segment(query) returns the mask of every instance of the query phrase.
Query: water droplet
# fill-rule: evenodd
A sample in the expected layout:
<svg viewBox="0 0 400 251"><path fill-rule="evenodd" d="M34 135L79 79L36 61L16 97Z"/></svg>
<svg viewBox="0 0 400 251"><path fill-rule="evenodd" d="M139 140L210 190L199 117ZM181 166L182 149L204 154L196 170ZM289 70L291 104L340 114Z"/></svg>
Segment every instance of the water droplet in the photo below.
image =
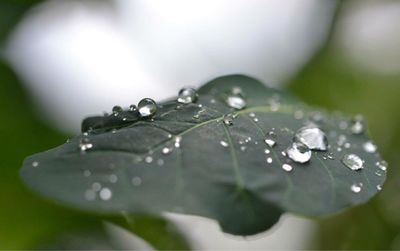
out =
<svg viewBox="0 0 400 251"><path fill-rule="evenodd" d="M293 167L291 165L287 164L283 164L282 167L283 170L287 172L291 172L293 169Z"/></svg>
<svg viewBox="0 0 400 251"><path fill-rule="evenodd" d="M180 143L182 138L179 136L178 135L175 139L175 141L174 145L176 148L180 148Z"/></svg>
<svg viewBox="0 0 400 251"><path fill-rule="evenodd" d="M253 118L254 122L258 122L260 120L257 118Z"/></svg>
<svg viewBox="0 0 400 251"><path fill-rule="evenodd" d="M363 161L358 155L354 154L345 154L342 159L342 163L346 166L352 170L356 171L359 170L363 169Z"/></svg>
<svg viewBox="0 0 400 251"><path fill-rule="evenodd" d="M170 154L172 152L172 148L166 147L165 146L162 150L162 153L165 155Z"/></svg>
<svg viewBox="0 0 400 251"><path fill-rule="evenodd" d="M311 150L305 145L299 142L294 142L286 151L287 154L289 158L296 162L301 163L305 163L309 161L311 157Z"/></svg>
<svg viewBox="0 0 400 251"><path fill-rule="evenodd" d="M226 147L230 146L229 145L226 141L221 140L220 142L221 146Z"/></svg>
<svg viewBox="0 0 400 251"><path fill-rule="evenodd" d="M83 174L85 177L89 177L91 175L91 171L89 170L84 170Z"/></svg>
<svg viewBox="0 0 400 251"><path fill-rule="evenodd" d="M345 143L344 144L344 148L349 149L351 146L352 145L348 142L347 142Z"/></svg>
<svg viewBox="0 0 400 251"><path fill-rule="evenodd" d="M146 164L147 163L151 163L153 160L152 156L146 156L145 159Z"/></svg>
<svg viewBox="0 0 400 251"><path fill-rule="evenodd" d="M355 184L351 185L351 191L355 193L359 193L362 189L362 183L358 183L360 184Z"/></svg>
<svg viewBox="0 0 400 251"><path fill-rule="evenodd" d="M178 94L178 99L176 100L180 103L186 104L193 103L196 101L198 96L197 91L193 88L189 87L185 87L180 90Z"/></svg>
<svg viewBox="0 0 400 251"><path fill-rule="evenodd" d="M242 89L240 87L236 86L232 88L232 93L235 95L242 95L243 93Z"/></svg>
<svg viewBox="0 0 400 251"><path fill-rule="evenodd" d="M267 163L270 164L273 162L273 159L270 157L267 158Z"/></svg>
<svg viewBox="0 0 400 251"><path fill-rule="evenodd" d="M387 169L388 164L387 163L387 162L383 160L379 162L376 162L376 166L382 170L382 171L386 171Z"/></svg>
<svg viewBox="0 0 400 251"><path fill-rule="evenodd" d="M92 190L98 192L96 191L100 191L101 187L101 184L98 182L94 182L92 185Z"/></svg>
<svg viewBox="0 0 400 251"><path fill-rule="evenodd" d="M158 159L157 161L157 165L161 166L164 165L164 160L162 159Z"/></svg>
<svg viewBox="0 0 400 251"><path fill-rule="evenodd" d="M276 142L272 139L268 138L264 140L266 144L270 147L274 147L276 144Z"/></svg>
<svg viewBox="0 0 400 251"><path fill-rule="evenodd" d="M270 150L269 149L265 149L264 152L265 154L269 154L270 152Z"/></svg>
<svg viewBox="0 0 400 251"><path fill-rule="evenodd" d="M348 128L348 124L347 121L343 120L344 121L340 121L339 124L339 128L343 130L347 129Z"/></svg>
<svg viewBox="0 0 400 251"><path fill-rule="evenodd" d="M308 126L301 128L296 132L295 137L295 142L300 142L307 146L310 149L315 150L326 151L327 149L328 143L327 138L324 132L320 129L317 127Z"/></svg>
<svg viewBox="0 0 400 251"><path fill-rule="evenodd" d="M115 106L112 108L112 112L114 116L118 116L120 112L124 111L123 110L121 106L116 106L118 105Z"/></svg>
<svg viewBox="0 0 400 251"><path fill-rule="evenodd" d="M142 182L141 178L137 176L135 176L134 178L133 176L131 183L132 181L132 185L136 186L140 186Z"/></svg>
<svg viewBox="0 0 400 251"><path fill-rule="evenodd" d="M233 117L230 115L226 115L225 117L224 115L223 121L225 125L233 125Z"/></svg>
<svg viewBox="0 0 400 251"><path fill-rule="evenodd" d="M240 96L236 95L231 95L227 97L226 102L228 106L232 108L239 109L239 110L245 108L247 104L245 100Z"/></svg>
<svg viewBox="0 0 400 251"><path fill-rule="evenodd" d="M368 141L364 143L363 146L364 151L368 152L369 153L375 153L377 149L377 146L370 141Z"/></svg>
<svg viewBox="0 0 400 251"><path fill-rule="evenodd" d="M253 118L256 116L255 113L251 112L250 114L249 112L249 116Z"/></svg>
<svg viewBox="0 0 400 251"><path fill-rule="evenodd" d="M96 198L96 192L90 189L89 189L87 190L86 190L84 195L86 200L91 201L95 200Z"/></svg>
<svg viewBox="0 0 400 251"><path fill-rule="evenodd" d="M32 164L33 167L35 167L39 166L39 162L37 161L33 161Z"/></svg>
<svg viewBox="0 0 400 251"><path fill-rule="evenodd" d="M382 188L381 185L377 185L376 187L379 192Z"/></svg>
<svg viewBox="0 0 400 251"><path fill-rule="evenodd" d="M116 183L118 180L118 176L114 174L111 174L109 177L109 181L112 183Z"/></svg>
<svg viewBox="0 0 400 251"><path fill-rule="evenodd" d="M241 147L240 145L240 149L243 153L247 148L247 147L242 145Z"/></svg>
<svg viewBox="0 0 400 251"><path fill-rule="evenodd" d="M337 145L339 146L343 146L346 142L347 141L347 137L344 135L340 135L338 138Z"/></svg>
<svg viewBox="0 0 400 251"><path fill-rule="evenodd" d="M155 114L157 110L157 106L154 100L153 100L149 98L143 98L138 104L138 110L142 118L143 117L151 117Z"/></svg>
<svg viewBox="0 0 400 251"><path fill-rule="evenodd" d="M102 188L99 193L99 195L100 199L104 200L107 201L105 200L110 200L112 196L112 192L109 188L105 187L106 188Z"/></svg>
<svg viewBox="0 0 400 251"><path fill-rule="evenodd" d="M299 119L297 120L303 119L304 115L304 112L301 110L296 110L294 113L294 115L295 119Z"/></svg>
<svg viewBox="0 0 400 251"><path fill-rule="evenodd" d="M93 147L93 143L92 145L89 141L90 140L86 138L82 138L80 141L79 147L81 152L81 153L85 153L85 152Z"/></svg>
<svg viewBox="0 0 400 251"><path fill-rule="evenodd" d="M129 106L129 111L132 112L137 110L137 109L136 105L133 104Z"/></svg>
<svg viewBox="0 0 400 251"><path fill-rule="evenodd" d="M361 134L364 130L364 126L363 117L361 115L357 115L354 119L350 129L353 134Z"/></svg>

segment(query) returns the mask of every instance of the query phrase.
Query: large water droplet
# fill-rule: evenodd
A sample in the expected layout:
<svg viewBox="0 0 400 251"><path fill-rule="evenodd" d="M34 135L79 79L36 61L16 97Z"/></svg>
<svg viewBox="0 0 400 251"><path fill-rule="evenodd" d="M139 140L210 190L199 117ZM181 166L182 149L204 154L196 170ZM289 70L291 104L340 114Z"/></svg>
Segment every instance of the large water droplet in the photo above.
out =
<svg viewBox="0 0 400 251"><path fill-rule="evenodd" d="M110 200L112 196L112 192L109 188L105 187L106 188L102 188L99 193L99 195L100 199L104 200L107 201L105 200Z"/></svg>
<svg viewBox="0 0 400 251"><path fill-rule="evenodd" d="M195 89L190 87L186 87L184 88L183 88L179 91L177 101L180 103L186 104L193 103L197 100L198 95Z"/></svg>
<svg viewBox="0 0 400 251"><path fill-rule="evenodd" d="M363 146L364 151L365 151L369 153L375 153L377 149L377 146L370 141L368 141L364 143Z"/></svg>
<svg viewBox="0 0 400 251"><path fill-rule="evenodd" d="M282 167L283 170L287 172L291 172L293 169L293 167L291 165L287 164L283 164Z"/></svg>
<svg viewBox="0 0 400 251"><path fill-rule="evenodd" d="M309 126L301 128L296 132L295 137L295 142L300 142L307 146L310 149L315 150L326 151L328 146L328 143L327 138L325 134L322 130L317 127Z"/></svg>
<svg viewBox="0 0 400 251"><path fill-rule="evenodd" d="M361 183L358 183L351 185L351 191L355 193L359 193L362 189L363 184Z"/></svg>
<svg viewBox="0 0 400 251"><path fill-rule="evenodd" d="M363 161L358 155L354 154L345 154L342 159L342 163L347 167L355 171L363 169Z"/></svg>
<svg viewBox="0 0 400 251"><path fill-rule="evenodd" d="M300 163L304 163L309 161L311 157L311 150L305 145L299 142L294 142L286 151L288 157L294 161Z"/></svg>
<svg viewBox="0 0 400 251"><path fill-rule="evenodd" d="M157 106L154 100L153 100L149 98L145 98L141 100L138 105L138 110L142 118L143 117L151 117L155 114L157 110Z"/></svg>
<svg viewBox="0 0 400 251"><path fill-rule="evenodd" d="M226 102L228 106L239 110L245 108L247 104L246 102L241 96L237 95L231 95L226 98Z"/></svg>

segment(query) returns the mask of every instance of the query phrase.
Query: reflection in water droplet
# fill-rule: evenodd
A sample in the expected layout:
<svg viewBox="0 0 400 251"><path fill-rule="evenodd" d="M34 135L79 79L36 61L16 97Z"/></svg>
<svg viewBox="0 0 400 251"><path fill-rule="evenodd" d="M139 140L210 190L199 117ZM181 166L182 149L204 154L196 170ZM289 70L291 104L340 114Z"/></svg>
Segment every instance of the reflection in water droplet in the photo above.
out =
<svg viewBox="0 0 400 251"><path fill-rule="evenodd" d="M265 138L265 142L269 147L273 147L277 144L276 143L273 139L267 138L266 140Z"/></svg>
<svg viewBox="0 0 400 251"><path fill-rule="evenodd" d="M33 161L32 164L33 167L35 167L39 166L39 162L37 161Z"/></svg>
<svg viewBox="0 0 400 251"><path fill-rule="evenodd" d="M347 167L355 171L363 169L363 161L358 155L354 154L345 154L342 159L342 163Z"/></svg>
<svg viewBox="0 0 400 251"><path fill-rule="evenodd" d="M232 108L239 109L239 110L245 108L247 104L245 100L240 96L236 95L231 95L227 97L226 102L228 106Z"/></svg>
<svg viewBox="0 0 400 251"><path fill-rule="evenodd" d="M305 145L299 142L294 142L286 151L287 154L289 158L296 162L301 163L305 163L309 161L311 157L311 150Z"/></svg>
<svg viewBox="0 0 400 251"><path fill-rule="evenodd" d="M194 88L188 87L184 87L186 88L183 88L179 91L177 101L180 103L186 104L193 103L197 100L198 95L196 90Z"/></svg>
<svg viewBox="0 0 400 251"><path fill-rule="evenodd" d="M141 178L137 176L136 176L132 178L132 182L133 186L140 186L142 182Z"/></svg>
<svg viewBox="0 0 400 251"><path fill-rule="evenodd" d="M362 189L362 183L357 183L359 184L355 184L351 185L351 191L355 193L359 193Z"/></svg>
<svg viewBox="0 0 400 251"><path fill-rule="evenodd" d="M365 151L369 153L375 153L377 149L377 146L370 141L368 141L364 143L363 146L364 151Z"/></svg>
<svg viewBox="0 0 400 251"><path fill-rule="evenodd" d="M104 200L107 201L105 200L110 200L112 196L112 192L109 188L105 187L106 188L102 188L99 193L99 195L100 199Z"/></svg>
<svg viewBox="0 0 400 251"><path fill-rule="evenodd" d="M283 170L287 172L291 172L293 169L293 167L291 165L287 164L283 164L282 167Z"/></svg>
<svg viewBox="0 0 400 251"><path fill-rule="evenodd" d="M310 149L315 150L326 151L328 146L328 143L327 138L324 132L320 129L318 127L306 126L307 127L300 128L296 133L294 138L295 142L300 142L307 146Z"/></svg>
<svg viewBox="0 0 400 251"><path fill-rule="evenodd" d="M227 147L230 145L225 141L221 140L220 143L223 147Z"/></svg>
<svg viewBox="0 0 400 251"><path fill-rule="evenodd" d="M274 160L270 157L268 157L267 160L266 160L268 164L271 164L273 161Z"/></svg>
<svg viewBox="0 0 400 251"><path fill-rule="evenodd" d="M157 110L157 106L154 100L153 100L149 98L145 98L141 100L138 105L138 110L140 114L141 117L151 117L155 114Z"/></svg>

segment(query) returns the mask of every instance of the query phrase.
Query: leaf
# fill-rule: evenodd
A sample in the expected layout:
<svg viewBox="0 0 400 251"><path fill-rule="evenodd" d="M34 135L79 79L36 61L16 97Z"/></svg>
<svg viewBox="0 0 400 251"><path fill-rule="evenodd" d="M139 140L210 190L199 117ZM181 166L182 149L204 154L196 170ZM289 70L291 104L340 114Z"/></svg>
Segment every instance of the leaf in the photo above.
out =
<svg viewBox="0 0 400 251"><path fill-rule="evenodd" d="M351 121L337 113L333 115L311 109L290 95L267 87L256 80L242 75L233 75L215 79L199 89L199 97L196 103L178 104L174 99L159 104L157 113L153 119L138 119L112 130L108 123L110 117L91 119L90 124L103 124L107 129L95 128L54 149L27 158L21 171L21 175L26 184L37 193L69 206L95 212L145 214L158 216L166 211L203 216L217 220L225 232L240 235L250 235L265 231L273 225L285 211L312 217L332 214L351 206L366 202L377 192L377 186L383 184L386 174L375 165L380 159L378 153L366 153L361 146L369 140L365 133L352 134L349 129L339 129L346 123L350 125ZM296 163L281 154L292 142L294 133L311 120L326 133L330 147L329 152L313 151L311 160L304 164ZM364 160L365 169L357 171L350 170L341 162L342 156L350 153L356 154ZM241 92L247 102L247 108L236 111L225 103L226 99L233 92ZM274 131L276 146L270 147L263 141ZM343 147L338 151L338 137L347 137L348 148ZM283 163L288 163L294 168L290 173L282 169ZM79 146L83 143L93 146L82 153ZM361 186L361 191L357 193L350 191L353 184ZM232 116L233 125L223 123L226 116ZM272 164L266 161L267 157L272 157ZM35 162L39 163L35 168L31 165ZM269 148L269 155L263 152Z"/></svg>

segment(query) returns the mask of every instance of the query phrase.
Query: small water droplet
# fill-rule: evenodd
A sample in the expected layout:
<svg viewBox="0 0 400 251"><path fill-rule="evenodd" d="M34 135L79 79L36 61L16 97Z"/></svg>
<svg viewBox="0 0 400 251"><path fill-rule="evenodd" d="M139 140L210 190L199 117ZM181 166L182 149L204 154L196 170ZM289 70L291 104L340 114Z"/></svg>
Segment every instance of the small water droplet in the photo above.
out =
<svg viewBox="0 0 400 251"><path fill-rule="evenodd" d="M37 161L33 161L32 164L33 167L35 167L39 166L39 162Z"/></svg>
<svg viewBox="0 0 400 251"><path fill-rule="evenodd" d="M355 184L351 185L351 191L355 193L359 193L362 189L362 185L363 187L362 183L357 183L359 184Z"/></svg>
<svg viewBox="0 0 400 251"><path fill-rule="evenodd" d="M162 159L158 159L157 161L157 165L161 166L164 165L164 160Z"/></svg>
<svg viewBox="0 0 400 251"><path fill-rule="evenodd" d="M304 115L304 112L301 110L296 110L294 113L294 115L295 119L299 119L297 120L303 119Z"/></svg>
<svg viewBox="0 0 400 251"><path fill-rule="evenodd" d="M352 145L348 142L347 142L345 143L344 144L344 148L349 149L351 146Z"/></svg>
<svg viewBox="0 0 400 251"><path fill-rule="evenodd" d="M274 160L270 157L268 157L267 160L266 160L268 164L271 164L273 161Z"/></svg>
<svg viewBox="0 0 400 251"><path fill-rule="evenodd" d="M253 118L256 116L254 112L250 112L252 113L249 113L249 116Z"/></svg>
<svg viewBox="0 0 400 251"><path fill-rule="evenodd" d="M286 152L289 158L296 162L301 163L305 163L309 161L311 157L311 150L305 145L299 142L293 142L291 146L286 150Z"/></svg>
<svg viewBox="0 0 400 251"><path fill-rule="evenodd" d="M105 200L105 201L110 200L112 196L112 192L109 188L105 187L106 188L102 188L99 193L99 195L100 199Z"/></svg>
<svg viewBox="0 0 400 251"><path fill-rule="evenodd" d="M133 104L129 106L129 111L132 112L137 110L137 109L136 105Z"/></svg>
<svg viewBox="0 0 400 251"><path fill-rule="evenodd" d="M270 147L274 147L276 144L276 142L272 139L268 138L264 140L266 144Z"/></svg>
<svg viewBox="0 0 400 251"><path fill-rule="evenodd" d="M81 152L81 153L85 153L85 152L93 147L93 144L88 141L90 140L86 138L82 138L80 141L79 148Z"/></svg>
<svg viewBox="0 0 400 251"><path fill-rule="evenodd" d="M132 178L132 182L131 180L133 186L140 186L142 182L141 178L137 176L136 176Z"/></svg>
<svg viewBox="0 0 400 251"><path fill-rule="evenodd" d="M338 138L337 145L339 146L343 146L346 142L347 141L347 137L344 135L340 135Z"/></svg>
<svg viewBox="0 0 400 251"><path fill-rule="evenodd" d="M143 98L138 104L138 110L140 114L140 116L145 118L154 116L157 110L157 106L155 101L149 98Z"/></svg>
<svg viewBox="0 0 400 251"><path fill-rule="evenodd" d="M85 177L89 177L91 175L91 171L89 170L84 170L83 174Z"/></svg>
<svg viewBox="0 0 400 251"><path fill-rule="evenodd" d="M91 201L95 200L96 198L96 192L90 189L89 189L85 191L84 196L86 200Z"/></svg>
<svg viewBox="0 0 400 251"><path fill-rule="evenodd" d="M253 117L254 122L258 122L259 120L259 119L255 117L254 119Z"/></svg>
<svg viewBox="0 0 400 251"><path fill-rule="evenodd" d="M121 106L116 105L116 107L115 105L112 109L112 113L114 116L118 116L120 112L124 111L123 110Z"/></svg>
<svg viewBox="0 0 400 251"><path fill-rule="evenodd" d="M240 96L236 95L231 95L227 97L226 102L229 107L240 110L241 109L245 108L247 104L245 100Z"/></svg>
<svg viewBox="0 0 400 251"><path fill-rule="evenodd" d="M179 91L177 101L180 103L187 104L196 102L196 101L198 97L197 91L193 88L189 87L184 87L186 88L183 88Z"/></svg>
<svg viewBox="0 0 400 251"><path fill-rule="evenodd" d="M381 185L377 185L376 187L379 192L382 188Z"/></svg>
<svg viewBox="0 0 400 251"><path fill-rule="evenodd" d="M92 185L92 190L98 192L96 191L100 191L101 187L102 187L100 183L98 182L94 182Z"/></svg>
<svg viewBox="0 0 400 251"><path fill-rule="evenodd" d="M361 134L364 130L364 126L363 117L361 115L357 115L353 120L353 122L350 129L353 134Z"/></svg>
<svg viewBox="0 0 400 251"><path fill-rule="evenodd" d="M348 128L348 124L347 121L343 120L344 121L340 121L339 124L339 128L343 130L347 129Z"/></svg>
<svg viewBox="0 0 400 251"><path fill-rule="evenodd" d="M165 155L170 154L172 152L172 148L166 147L165 146L162 150L162 153Z"/></svg>
<svg viewBox="0 0 400 251"><path fill-rule="evenodd" d="M174 145L176 148L180 148L180 143L182 138L180 136L176 136L178 137L175 137L175 141Z"/></svg>
<svg viewBox="0 0 400 251"><path fill-rule="evenodd" d="M226 141L221 140L220 142L221 146L226 147L230 146L229 145Z"/></svg>
<svg viewBox="0 0 400 251"><path fill-rule="evenodd" d="M230 115L226 115L225 117L224 115L223 121L225 125L233 125L233 117Z"/></svg>
<svg viewBox="0 0 400 251"><path fill-rule="evenodd" d="M247 147L242 145L241 147L240 145L240 149L243 153L247 148Z"/></svg>
<svg viewBox="0 0 400 251"><path fill-rule="evenodd" d="M153 161L153 157L151 156L146 156L145 159L146 164L147 163L151 163Z"/></svg>
<svg viewBox="0 0 400 251"><path fill-rule="evenodd" d="M265 149L264 152L265 154L269 154L270 152L270 150L269 149Z"/></svg>
<svg viewBox="0 0 400 251"><path fill-rule="evenodd" d="M386 171L387 169L388 164L387 163L387 162L383 160L381 161L376 162L376 166L382 170L382 171Z"/></svg>
<svg viewBox="0 0 400 251"><path fill-rule="evenodd" d="M112 183L116 183L118 180L118 176L114 174L111 174L109 177L109 181Z"/></svg>
<svg viewBox="0 0 400 251"><path fill-rule="evenodd" d="M370 141L368 141L364 143L363 146L364 151L368 152L369 153L375 153L377 149L377 146Z"/></svg>
<svg viewBox="0 0 400 251"><path fill-rule="evenodd" d="M300 128L296 133L294 137L294 141L296 142L300 142L307 146L310 149L315 150L326 151L327 149L328 143L327 138L325 134L322 130L317 127L309 126L305 126L307 127Z"/></svg>
<svg viewBox="0 0 400 251"><path fill-rule="evenodd" d="M347 167L350 169L355 171L363 169L363 161L358 155L354 154L345 154L342 159L342 163Z"/></svg>
<svg viewBox="0 0 400 251"><path fill-rule="evenodd" d="M293 167L291 165L287 164L283 164L282 167L283 170L287 172L291 172L293 169Z"/></svg>

